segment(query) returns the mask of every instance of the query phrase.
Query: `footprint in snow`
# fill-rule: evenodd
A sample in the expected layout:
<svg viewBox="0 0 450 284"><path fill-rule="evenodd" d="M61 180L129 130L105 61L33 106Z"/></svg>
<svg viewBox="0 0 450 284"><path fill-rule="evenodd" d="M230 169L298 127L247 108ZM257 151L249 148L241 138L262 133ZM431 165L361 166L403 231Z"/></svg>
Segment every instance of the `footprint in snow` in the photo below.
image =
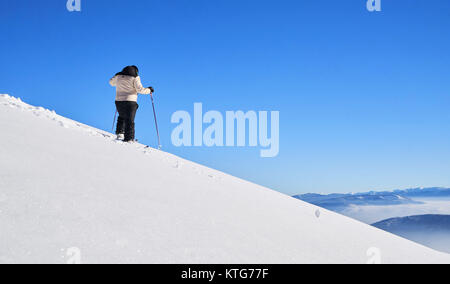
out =
<svg viewBox="0 0 450 284"><path fill-rule="evenodd" d="M182 167L182 163L180 161L176 161L176 162L173 166L173 168L180 169Z"/></svg>
<svg viewBox="0 0 450 284"><path fill-rule="evenodd" d="M318 208L315 212L315 216L318 218L320 218L321 214L320 210Z"/></svg>
<svg viewBox="0 0 450 284"><path fill-rule="evenodd" d="M69 128L69 126L63 122L61 121L58 122L60 126L65 128Z"/></svg>

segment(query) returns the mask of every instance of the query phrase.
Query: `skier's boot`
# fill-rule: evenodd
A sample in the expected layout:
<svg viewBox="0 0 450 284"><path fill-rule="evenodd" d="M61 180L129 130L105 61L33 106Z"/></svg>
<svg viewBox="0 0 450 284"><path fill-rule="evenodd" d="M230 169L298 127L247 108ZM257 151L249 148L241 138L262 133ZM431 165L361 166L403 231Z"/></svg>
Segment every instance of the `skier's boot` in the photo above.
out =
<svg viewBox="0 0 450 284"><path fill-rule="evenodd" d="M125 137L124 134L117 134L117 140L124 140Z"/></svg>
<svg viewBox="0 0 450 284"><path fill-rule="evenodd" d="M135 123L133 122L127 121L125 127L124 142L134 142L135 138Z"/></svg>

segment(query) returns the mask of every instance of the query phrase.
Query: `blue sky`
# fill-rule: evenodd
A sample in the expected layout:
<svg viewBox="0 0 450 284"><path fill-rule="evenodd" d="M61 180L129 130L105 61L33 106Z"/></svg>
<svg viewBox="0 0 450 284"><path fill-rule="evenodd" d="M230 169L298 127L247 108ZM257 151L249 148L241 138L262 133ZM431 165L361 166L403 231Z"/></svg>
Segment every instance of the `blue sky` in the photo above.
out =
<svg viewBox="0 0 450 284"><path fill-rule="evenodd" d="M8 93L32 104L56 110L59 114L105 130L110 130L114 113L114 89L108 85L109 78L128 64L139 65L144 86L156 87L156 100L164 150L186 158L289 194L312 192L343 192L392 189L422 186L450 186L450 111L450 2L446 0L382 0L382 13L368 13L365 1L297 0L282 1L266 0L144 0L82 0L82 13L68 13L65 0L38 1L20 0L0 0L1 37L0 52L0 93ZM202 102L205 110L276 110L280 111L280 155L270 159L259 158L259 148L177 148L171 145L170 136L175 125L170 123L171 114L179 109L193 112L194 102ZM156 146L156 140L150 100L144 96L139 99L140 109L137 116L137 137L141 142Z"/></svg>

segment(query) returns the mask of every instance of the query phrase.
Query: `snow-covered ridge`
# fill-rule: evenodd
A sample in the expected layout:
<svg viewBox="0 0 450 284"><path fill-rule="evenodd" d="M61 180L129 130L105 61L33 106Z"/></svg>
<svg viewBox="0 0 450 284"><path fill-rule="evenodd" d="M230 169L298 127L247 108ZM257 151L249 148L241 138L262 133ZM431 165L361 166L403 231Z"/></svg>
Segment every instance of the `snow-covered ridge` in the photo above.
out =
<svg viewBox="0 0 450 284"><path fill-rule="evenodd" d="M83 263L362 263L371 262L376 251L382 263L450 263L450 256L432 250L361 223L271 190L139 144L126 144L115 141L114 135L57 115L55 112L32 106L10 96L0 95L0 102L0 209L0 263L61 263L79 261Z"/></svg>
<svg viewBox="0 0 450 284"><path fill-rule="evenodd" d="M24 102L20 98L16 98L6 94L2 94L0 97L0 104L7 107L20 110L22 111L26 111L33 114L37 117L41 117L49 119L57 123L62 127L67 128L76 128L84 131L93 135L97 134L103 136L108 135L107 133L99 130L94 130L93 128L56 114L55 110L50 110L40 107L32 106Z"/></svg>
<svg viewBox="0 0 450 284"><path fill-rule="evenodd" d="M130 144L124 143L121 141L116 140L116 135L84 124L59 115L53 110L51 110L41 107L30 105L24 102L19 98L14 97L7 94L0 94L0 106L2 105L12 109L16 109L28 114L32 114L37 118L41 118L53 122L54 124L63 128L82 132L90 136L94 136L106 139L113 143L122 145L139 151L145 154L149 154L152 151L155 155L157 154L163 160L172 164L173 168L180 168L183 164L183 159L167 153L161 156L163 152L138 143ZM214 170L201 166L199 166L194 168L197 173L204 174L211 178L220 178L220 173Z"/></svg>

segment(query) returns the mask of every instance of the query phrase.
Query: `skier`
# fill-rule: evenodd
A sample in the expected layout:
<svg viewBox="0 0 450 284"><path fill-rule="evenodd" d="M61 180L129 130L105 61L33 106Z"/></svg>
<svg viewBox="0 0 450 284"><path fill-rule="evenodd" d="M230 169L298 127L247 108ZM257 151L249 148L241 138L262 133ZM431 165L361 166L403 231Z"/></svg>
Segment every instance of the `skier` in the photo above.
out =
<svg viewBox="0 0 450 284"><path fill-rule="evenodd" d="M139 69L135 66L127 66L120 72L115 75L109 82L111 86L116 87L116 100L115 102L117 110L119 114L116 131L117 139L122 140L125 142L133 142L135 138L135 125L134 120L139 106L137 103L138 94L148 94L152 96L154 91L153 87L143 88L139 74Z"/></svg>

